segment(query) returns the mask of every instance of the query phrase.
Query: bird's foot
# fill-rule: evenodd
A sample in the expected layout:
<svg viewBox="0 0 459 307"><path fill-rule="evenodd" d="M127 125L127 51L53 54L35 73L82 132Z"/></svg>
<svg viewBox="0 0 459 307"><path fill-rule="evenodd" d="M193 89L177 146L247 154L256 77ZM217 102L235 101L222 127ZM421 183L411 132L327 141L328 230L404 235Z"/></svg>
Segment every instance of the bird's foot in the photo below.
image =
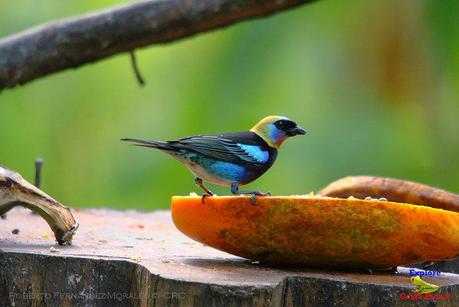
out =
<svg viewBox="0 0 459 307"><path fill-rule="evenodd" d="M257 197L262 196L271 196L271 193L269 192L254 191L253 193L249 193L247 194L251 194L250 199L251 204L255 204Z"/></svg>
<svg viewBox="0 0 459 307"><path fill-rule="evenodd" d="M201 200L201 201L204 206L205 202L205 198L210 197L214 195L213 193L207 193L207 192L203 194Z"/></svg>
<svg viewBox="0 0 459 307"><path fill-rule="evenodd" d="M205 204L205 198L214 195L214 193L212 192L203 185L203 182L201 178L197 177L195 179L195 184L199 187L204 190L205 193L202 195L202 199L201 200L202 204Z"/></svg>
<svg viewBox="0 0 459 307"><path fill-rule="evenodd" d="M271 194L270 192L252 191L240 191L237 183L233 183L232 185L231 183L231 191L233 195L251 195L250 198L251 203L254 204L258 196L271 196Z"/></svg>

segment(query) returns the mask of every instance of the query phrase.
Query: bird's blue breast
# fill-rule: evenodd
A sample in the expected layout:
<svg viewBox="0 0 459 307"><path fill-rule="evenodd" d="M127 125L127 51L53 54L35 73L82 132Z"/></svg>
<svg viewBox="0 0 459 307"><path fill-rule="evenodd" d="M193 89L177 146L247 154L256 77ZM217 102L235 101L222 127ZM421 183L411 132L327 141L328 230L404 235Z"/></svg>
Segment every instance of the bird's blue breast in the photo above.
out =
<svg viewBox="0 0 459 307"><path fill-rule="evenodd" d="M209 173L215 176L228 181L233 182L237 182L244 181L248 175L248 171L242 166L235 164L227 162L221 161L215 161L210 163L207 167L209 171Z"/></svg>
<svg viewBox="0 0 459 307"><path fill-rule="evenodd" d="M199 152L183 149L177 152L170 154L180 161L186 164L192 173L205 181L215 184L228 186L232 183L236 183L245 184L252 181L257 178L267 170L272 163L273 158L268 150L263 150L260 146L234 142L232 146L224 144L229 147L228 152L234 156L233 161L224 161ZM216 151L217 155L221 152Z"/></svg>
<svg viewBox="0 0 459 307"><path fill-rule="evenodd" d="M196 176L204 180L215 184L228 185L234 182L241 182L245 181L251 177L251 173L244 167L240 165L229 162L216 160L197 153L189 152L182 152L179 156L183 158L182 162L184 162Z"/></svg>

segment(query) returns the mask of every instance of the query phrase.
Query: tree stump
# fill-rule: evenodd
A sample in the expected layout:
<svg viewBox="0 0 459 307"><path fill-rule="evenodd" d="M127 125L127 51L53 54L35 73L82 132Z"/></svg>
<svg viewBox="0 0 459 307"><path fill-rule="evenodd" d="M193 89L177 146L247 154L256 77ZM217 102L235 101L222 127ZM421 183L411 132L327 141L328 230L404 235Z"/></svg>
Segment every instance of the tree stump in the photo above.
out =
<svg viewBox="0 0 459 307"><path fill-rule="evenodd" d="M400 274L330 271L301 268L270 267L222 252L193 241L179 232L172 223L169 211L144 212L105 210L74 210L75 218L80 222L80 228L76 234L73 245L67 246L57 245L47 224L39 217L22 208L10 211L6 220L0 220L0 306L201 306L399 306L407 304L423 306L459 306L459 275L442 271L440 276L424 278L426 281L440 286L438 293L444 298L435 300L417 299L413 301L407 300L407 295L413 296L414 285L410 283L409 268L399 268ZM459 272L459 260L439 264L438 268Z"/></svg>

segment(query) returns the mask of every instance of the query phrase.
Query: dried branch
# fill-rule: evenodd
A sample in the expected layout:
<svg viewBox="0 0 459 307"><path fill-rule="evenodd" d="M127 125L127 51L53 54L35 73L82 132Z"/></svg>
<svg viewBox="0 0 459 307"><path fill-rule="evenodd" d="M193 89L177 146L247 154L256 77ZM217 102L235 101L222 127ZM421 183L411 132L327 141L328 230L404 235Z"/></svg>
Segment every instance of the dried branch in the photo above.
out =
<svg viewBox="0 0 459 307"><path fill-rule="evenodd" d="M61 70L72 68L120 53L129 51L152 44L165 43L203 32L227 26L239 21L268 15L307 3L315 0L179 0L145 0L81 16L45 24L0 40L0 89L9 88L16 86Z"/></svg>
<svg viewBox="0 0 459 307"><path fill-rule="evenodd" d="M78 227L78 225L70 211L70 209L64 206L22 178L19 174L4 167L0 167L0 217L16 206L22 206L27 208L38 214L45 219L53 231L59 244L70 243L74 234Z"/></svg>

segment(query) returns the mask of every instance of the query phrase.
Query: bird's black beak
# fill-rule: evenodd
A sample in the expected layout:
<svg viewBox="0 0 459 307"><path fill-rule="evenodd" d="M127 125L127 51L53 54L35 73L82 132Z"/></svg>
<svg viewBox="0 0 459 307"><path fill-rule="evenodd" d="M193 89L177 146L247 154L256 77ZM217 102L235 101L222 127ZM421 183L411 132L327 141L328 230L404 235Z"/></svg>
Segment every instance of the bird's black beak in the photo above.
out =
<svg viewBox="0 0 459 307"><path fill-rule="evenodd" d="M287 133L289 136L302 135L304 135L306 133L305 129L301 128L303 127L297 126L296 127L289 129Z"/></svg>

